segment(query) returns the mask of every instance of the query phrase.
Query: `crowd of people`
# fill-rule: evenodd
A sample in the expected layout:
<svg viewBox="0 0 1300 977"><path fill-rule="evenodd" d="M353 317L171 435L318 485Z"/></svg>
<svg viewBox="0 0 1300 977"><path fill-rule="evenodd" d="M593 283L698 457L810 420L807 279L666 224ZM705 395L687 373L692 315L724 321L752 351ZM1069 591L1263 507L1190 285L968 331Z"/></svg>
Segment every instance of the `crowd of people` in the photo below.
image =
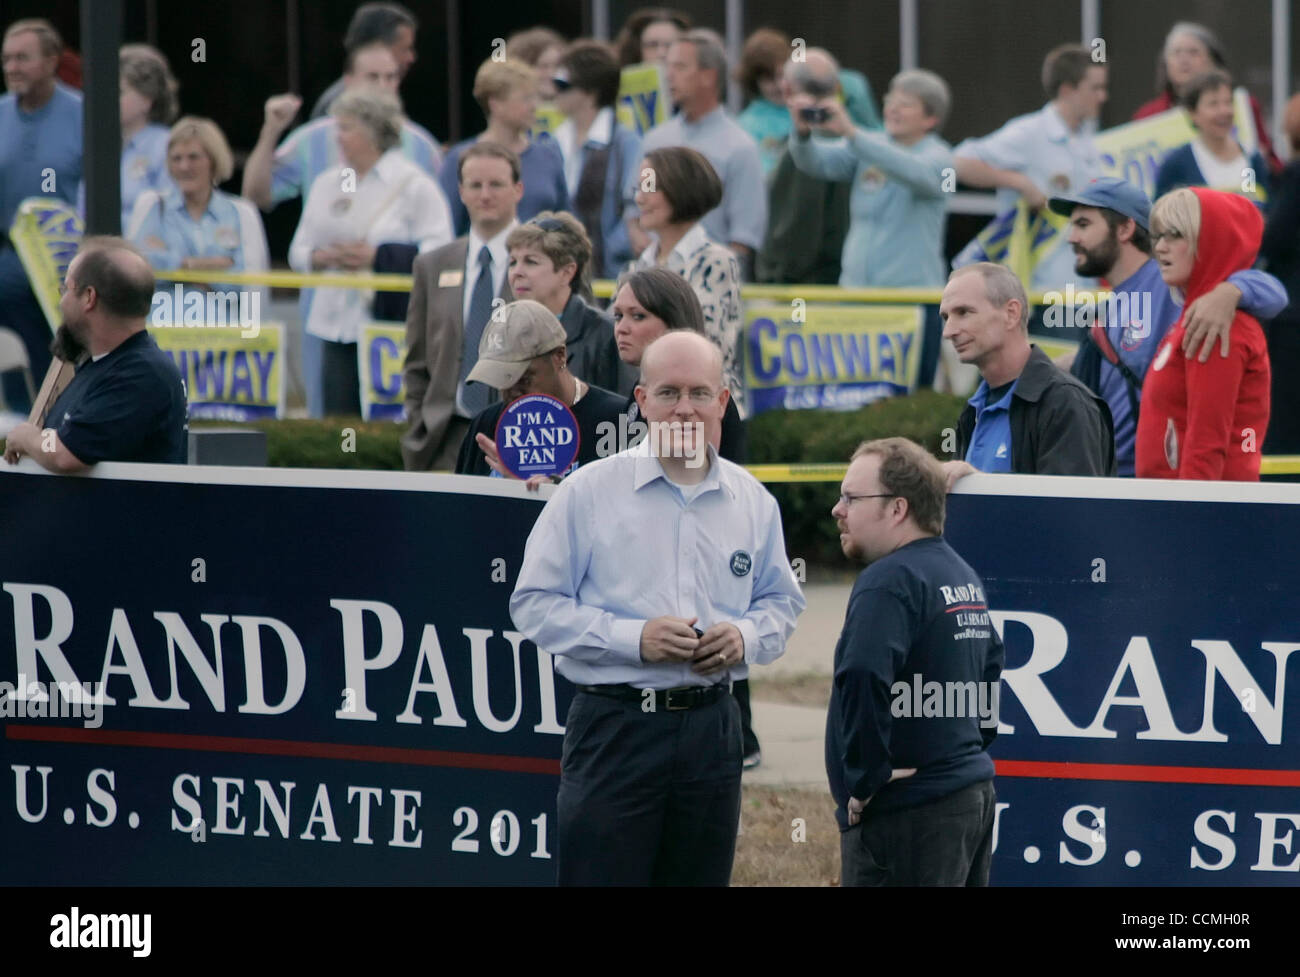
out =
<svg viewBox="0 0 1300 977"><path fill-rule="evenodd" d="M243 167L240 195L221 190L234 172L233 154L217 121L180 114L180 92L165 55L144 44L127 44L120 55L122 228L156 269L261 271L271 262L259 212L300 197L304 210L286 258L294 270L411 272L417 257L468 238L457 286L449 273L435 289L457 288L462 321L448 324L467 338L455 388L431 380L421 358L422 335L437 331L404 301L381 295L385 315L406 314L408 325L407 401L412 443L429 434L419 415L434 394L451 406L453 443L407 454L412 466L454 460L469 422L499 394L468 378L487 314L497 302L530 297L548 307L567 329L571 370L622 396L630 396L636 375L620 360L610 309L593 300L589 282L639 268L664 267L686 278L701 302L706 334L720 349L735 411L746 420L742 283L944 288L950 273L944 254L950 193L960 184L995 189L1000 212L1022 204L1060 229L1024 284L1035 291L1106 284L1124 296L1140 286L1162 312L1145 332L1105 322L1082 345L1074 372L1106 401L1115 431L1119 474L1131 474L1141 381L1178 309L1145 262L1117 264L1119 221L1138 218L1103 206L1078 216L1048 203L1083 193L1101 174L1096 122L1107 97L1108 66L1083 45L1057 46L1042 62L1044 107L953 147L941 135L954 103L945 79L931 70L905 70L890 80L879 111L870 82L822 48L805 48L771 27L753 31L733 67L717 33L668 8L635 11L612 45L585 37L572 41L543 26L517 32L476 70L473 91L485 121L478 135L447 148L401 109L400 87L414 59L419 21L400 3L367 3L358 8L343 38L343 74L316 100L309 119L293 128L303 99L287 92L267 99L261 131ZM1221 42L1203 25L1182 22L1171 29L1157 59L1157 94L1134 118L1182 105L1195 138L1165 156L1155 177L1158 198L1182 187L1203 187L1248 198L1265 219L1259 248L1187 310L1191 337L1201 337L1201 316L1225 339L1236 308L1266 323L1266 347L1291 364L1295 311L1287 296L1300 271L1294 221L1300 172L1281 166L1257 102L1249 101L1257 142L1248 150L1239 143L1232 79ZM46 20L22 20L5 31L8 94L0 105L0 128L31 129L56 173L55 194L82 203L79 95L55 76L66 67L60 36ZM378 308L358 289L304 289L300 296L302 373L310 416L359 410L356 345L360 324ZM45 322L13 248L0 252L0 290L8 326L23 338L34 378L50 363ZM620 70L642 63L658 64L675 113L641 135L618 118ZM461 159L482 144L500 147L512 178L495 190L465 179ZM1300 417L1293 392L1271 383L1272 450L1294 451ZM42 192L32 160L12 155L5 163L4 221L24 197ZM493 196L518 191L511 213L489 240L475 235L471 193L491 210ZM529 247L509 247L505 239L540 216L549 223ZM931 306L925 354L931 373L943 321ZM744 89L747 108L734 118L724 106L729 81ZM6 400L21 410L27 393L18 377L5 376ZM1143 218L1128 244L1149 255L1151 236ZM1300 140L1300 100L1286 112L1289 136ZM1108 239L1086 244L1082 225L1109 229ZM1041 332L1042 310L1028 309L1030 335ZM1112 276L1142 268L1141 282Z"/></svg>
<svg viewBox="0 0 1300 977"><path fill-rule="evenodd" d="M910 547L847 620L832 734L862 737L856 630L889 615L923 579L927 613L942 614L933 581L975 578L941 539L943 491L971 472L1257 480L1267 432L1276 424L1289 448L1300 424L1289 374L1281 385L1269 351L1297 364L1300 284L1300 160L1283 167L1253 100L1257 149L1238 142L1232 80L1218 39L1200 24L1175 24L1158 58L1158 95L1136 117L1182 106L1195 136L1161 162L1154 203L1139 186L1103 174L1095 136L1109 73L1086 46L1060 45L1042 63L1043 108L953 147L941 136L955 99L940 73L908 69L890 79L879 112L870 83L822 48L802 49L771 28L753 33L734 67L718 34L667 8L635 12L613 45L536 28L515 34L477 69L472 92L485 121L479 134L447 148L403 111L399 88L414 59L418 20L398 3L363 4L344 35L343 72L298 127L299 95L272 95L236 195L219 189L234 173L233 154L217 121L181 114L177 83L162 53L135 43L121 50L122 214L125 239L89 238L65 278L58 351L81 366L52 411L53 449L37 424L18 425L5 452L69 472L101 460L181 461L179 376L144 330L153 270L252 271L270 266L260 210L300 197L304 208L287 257L295 271L410 272L414 288L398 309L406 324L404 465L513 479L491 436L507 403L528 393L552 396L575 415L582 448L533 533L511 607L521 630L564 660L559 670L592 697L574 700L587 738L567 738L559 809L562 881L725 881L730 872L739 771L761 757L748 717L747 667L777 655L803 603L785 559L776 507L744 470L747 418L741 289L744 282L943 289L934 328L981 380L955 424L956 455L942 466L896 439L864 445L854 457L835 512L847 554L870 564ZM48 21L18 20L4 32L5 97L0 98L0 221L8 227L21 200L45 192L38 166L54 169L53 193L75 205L82 180L80 95L55 78L64 48ZM960 802L970 850L930 867L945 877L986 881L992 797L986 735L961 729L962 774L899 786L879 757L827 757L846 835L874 795L880 815L917 805ZM360 289L302 289L303 370L310 414L358 414L357 337L374 310ZM957 184L994 189L1001 212L1020 208L1058 231L1027 282L1002 263L944 261L948 200ZM1112 288L1073 356L1055 363L1032 341L1041 320L1025 289ZM0 318L25 341L34 374L50 363L49 329L13 246L0 249ZM697 613L663 616L664 592L626 572L629 545L649 574L689 530L708 597L677 600ZM675 112L640 136L616 112L622 68L658 63ZM642 422L700 424L703 471L680 465L682 447L601 436ZM645 805L670 767L691 799L669 815ZM980 646L974 679L997 679L1001 645ZM845 847L845 879L871 880L879 869ZM684 732L674 711L717 706L722 710ZM1293 153L1300 151L1300 95L1285 113ZM591 296L595 277L617 280L607 310ZM736 118L725 107L729 79L750 99ZM919 743L922 764L940 761L950 742ZM631 500L628 521L592 519ZM25 391L6 380L6 401L21 407ZM937 640L898 625L899 641ZM593 758L617 750L621 767Z"/></svg>

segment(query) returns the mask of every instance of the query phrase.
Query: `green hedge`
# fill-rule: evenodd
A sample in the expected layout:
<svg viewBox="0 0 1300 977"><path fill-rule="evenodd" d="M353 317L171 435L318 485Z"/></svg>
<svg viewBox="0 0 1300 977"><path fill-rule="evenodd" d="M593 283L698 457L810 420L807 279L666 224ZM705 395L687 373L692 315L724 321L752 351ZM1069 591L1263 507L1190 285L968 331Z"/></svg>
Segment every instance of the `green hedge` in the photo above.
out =
<svg viewBox="0 0 1300 977"><path fill-rule="evenodd" d="M321 419L268 420L242 425L225 423L193 422L191 428L243 426L263 431L267 434L268 464L273 467L403 470L399 441L405 425L389 422L364 422L355 417L334 417Z"/></svg>
<svg viewBox="0 0 1300 977"><path fill-rule="evenodd" d="M752 463L845 463L861 440L897 435L911 438L939 456L945 428L954 427L964 399L924 390L910 396L882 400L852 412L807 410L763 412L750 422L748 441ZM403 470L399 441L404 425L387 422L365 423L356 418L338 417L318 420L301 419L257 422L248 426L267 432L269 465L276 467ZM808 565L846 567L830 512L838 493L838 482L818 483L768 483L781 506L790 557L802 557ZM228 425L195 423L195 427Z"/></svg>
<svg viewBox="0 0 1300 977"><path fill-rule="evenodd" d="M749 431L749 455L753 463L846 463L860 441L891 436L909 437L943 459L944 429L954 428L965 398L923 390L909 396L885 399L851 412L805 410L764 412L751 420ZM838 534L830 514L839 493L839 483L768 483L781 508L790 559L803 558L807 564L828 567L849 566L839 547Z"/></svg>

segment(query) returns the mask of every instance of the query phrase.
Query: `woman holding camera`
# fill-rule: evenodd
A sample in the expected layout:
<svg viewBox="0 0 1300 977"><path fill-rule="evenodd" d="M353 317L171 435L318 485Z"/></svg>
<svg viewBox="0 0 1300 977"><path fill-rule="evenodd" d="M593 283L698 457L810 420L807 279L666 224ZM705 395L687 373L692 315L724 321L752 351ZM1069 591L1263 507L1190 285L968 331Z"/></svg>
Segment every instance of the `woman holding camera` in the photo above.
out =
<svg viewBox="0 0 1300 977"><path fill-rule="evenodd" d="M946 280L943 250L946 209L945 181L953 177L951 147L934 133L940 128L951 104L947 85L940 77L928 71L914 70L896 74L884 99L885 133L868 131L855 126L841 101L833 95L818 98L804 91L792 93L787 100L795 130L789 144L791 157L801 170L822 180L853 181L850 227L844 244L840 285L844 287L942 287ZM809 138L815 132L845 139L840 145Z"/></svg>

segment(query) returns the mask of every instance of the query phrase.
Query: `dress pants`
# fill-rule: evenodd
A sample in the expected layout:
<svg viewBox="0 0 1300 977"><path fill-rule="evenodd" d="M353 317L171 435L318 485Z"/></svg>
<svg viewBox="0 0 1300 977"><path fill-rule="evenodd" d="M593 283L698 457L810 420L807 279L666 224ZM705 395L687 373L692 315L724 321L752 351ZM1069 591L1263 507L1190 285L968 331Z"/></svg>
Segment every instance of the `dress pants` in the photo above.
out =
<svg viewBox="0 0 1300 977"><path fill-rule="evenodd" d="M578 691L567 715L557 807L557 877L560 885L728 885L738 831L742 753L739 709L732 695L723 693L714 702L691 709L644 712L640 701L616 699Z"/></svg>
<svg viewBox="0 0 1300 977"><path fill-rule="evenodd" d="M357 362L357 343L342 343L330 341L321 341L321 366L320 371L323 393L323 411L326 416L359 416L361 411L359 396L359 378Z"/></svg>
<svg viewBox="0 0 1300 977"><path fill-rule="evenodd" d="M991 779L970 786L926 804L871 816L869 803L862 821L841 833L841 886L981 886L988 885L996 795Z"/></svg>

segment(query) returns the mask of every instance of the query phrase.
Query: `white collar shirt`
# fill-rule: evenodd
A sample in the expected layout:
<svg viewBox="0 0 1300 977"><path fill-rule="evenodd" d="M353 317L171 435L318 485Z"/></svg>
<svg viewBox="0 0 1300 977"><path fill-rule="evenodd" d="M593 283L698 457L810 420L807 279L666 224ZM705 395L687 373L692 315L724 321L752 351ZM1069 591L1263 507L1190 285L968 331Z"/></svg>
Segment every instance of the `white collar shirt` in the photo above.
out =
<svg viewBox="0 0 1300 977"><path fill-rule="evenodd" d="M341 242L362 239L375 247L383 243L411 243L424 252L451 242L453 235L450 211L441 190L425 172L402 156L400 148L385 152L360 180L341 166L325 171L314 181L289 250L289 264L295 271L312 271L311 252ZM368 318L371 292L359 289L324 287L315 290L307 313L305 330L323 339L345 343L357 342L361 323ZM357 273L368 273L371 269L360 269Z"/></svg>
<svg viewBox="0 0 1300 977"><path fill-rule="evenodd" d="M464 278L464 290L462 310L462 323L468 322L471 299L480 274L479 254L484 245L488 247L492 260L491 270L492 276L492 295L495 299L501 294L508 270L509 254L504 243L510 232L519 224L513 220L507 227L489 240L482 239L471 225L469 233Z"/></svg>
<svg viewBox="0 0 1300 977"><path fill-rule="evenodd" d="M587 149L603 149L609 145L613 137L614 112L612 108L606 106L597 112L582 144L578 146L576 138L576 127L570 119L566 119L552 134L560 148L564 162L564 171L569 197L571 202L576 195L582 172Z"/></svg>
<svg viewBox="0 0 1300 977"><path fill-rule="evenodd" d="M1054 105L1050 101L1038 111L1015 118L988 136L964 140L953 152L955 157L975 158L997 169L1011 170L1026 175L1048 197L1077 192L1102 173L1100 155L1094 140L1097 129L1097 120L1087 120L1076 129L1070 129ZM1063 233L1058 233L1058 243L1038 262L1033 275L1033 289L1049 289L1072 283L1079 287L1092 287L1094 280L1079 276L1074 269L1075 256ZM999 188L996 197L998 212L1004 213L1016 207L1020 194L1011 188Z"/></svg>
<svg viewBox="0 0 1300 977"><path fill-rule="evenodd" d="M747 471L709 451L710 471L689 502L681 488L669 480L648 438L635 447L584 466L564 480L544 508L529 537L510 608L515 625L541 648L555 655L559 673L576 684L623 684L656 689L713 684L747 677L749 665L768 663L779 657L806 603L786 556L779 510L774 499ZM686 663L646 663L640 656L640 635L648 620L665 615L693 618L701 631L721 622L732 622L743 636L744 661L723 672L700 676Z"/></svg>

